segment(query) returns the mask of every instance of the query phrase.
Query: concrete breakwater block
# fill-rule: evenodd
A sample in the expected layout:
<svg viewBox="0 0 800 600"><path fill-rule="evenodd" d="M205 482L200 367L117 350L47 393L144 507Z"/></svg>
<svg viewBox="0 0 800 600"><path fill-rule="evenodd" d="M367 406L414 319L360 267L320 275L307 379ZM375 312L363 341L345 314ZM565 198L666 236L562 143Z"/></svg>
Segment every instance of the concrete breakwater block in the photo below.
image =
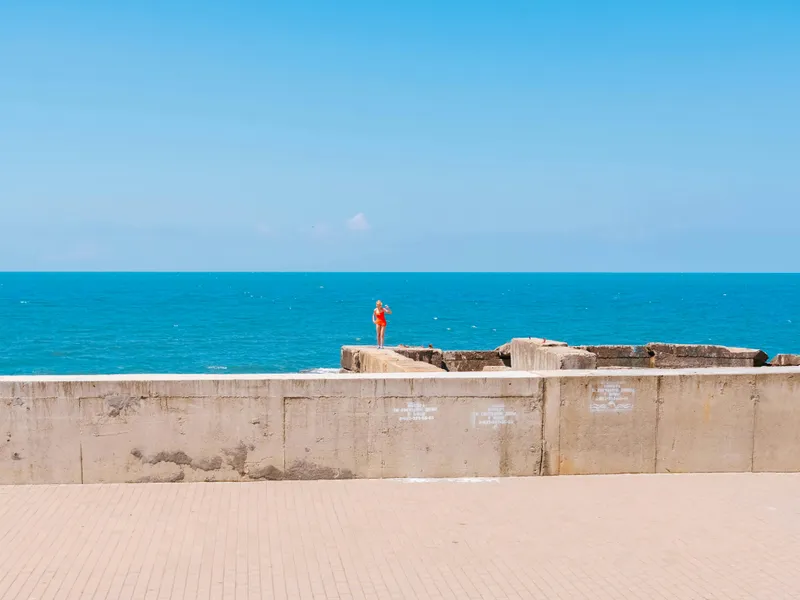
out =
<svg viewBox="0 0 800 600"><path fill-rule="evenodd" d="M426 362L415 360L392 350L369 347L349 347L347 353L342 349L342 368L355 372L366 373L433 372L442 372L442 369Z"/></svg>
<svg viewBox="0 0 800 600"><path fill-rule="evenodd" d="M800 366L800 355L794 354L778 354L770 360L770 366Z"/></svg>
<svg viewBox="0 0 800 600"><path fill-rule="evenodd" d="M443 351L436 348L417 346L399 346L390 348L390 349L399 354L413 360L430 364L440 369L444 368L444 364Z"/></svg>
<svg viewBox="0 0 800 600"><path fill-rule="evenodd" d="M506 366L503 360L497 351L444 351L443 356L444 366L447 371L456 372L481 371L488 366Z"/></svg>
<svg viewBox="0 0 800 600"><path fill-rule="evenodd" d="M597 357L593 354L582 349L568 347L565 343L549 340L545 341L535 338L518 338L511 341L512 352L511 357L511 367L516 370L561 370L584 369L595 369L597 365Z"/></svg>
<svg viewBox="0 0 800 600"><path fill-rule="evenodd" d="M654 368L691 368L714 367L757 367L766 365L767 353L757 349L740 348L698 344L677 344L652 342L644 345L588 345L575 347L596 354L598 368L609 367Z"/></svg>
<svg viewBox="0 0 800 600"><path fill-rule="evenodd" d="M651 361L652 353L646 346L628 345L590 345L575 347L593 353L597 358L597 368L611 367L648 368L652 366Z"/></svg>
<svg viewBox="0 0 800 600"><path fill-rule="evenodd" d="M677 344L652 342L645 345L646 349L653 353L654 362L653 366L659 368L729 367L757 367L764 366L767 362L768 356L763 350L699 344Z"/></svg>
<svg viewBox="0 0 800 600"><path fill-rule="evenodd" d="M341 351L341 357L340 362L341 368L351 372L359 373L361 368L360 353L361 346L342 346Z"/></svg>
<svg viewBox="0 0 800 600"><path fill-rule="evenodd" d="M531 343L542 346L569 346L566 342L541 338L528 337L530 338L520 338L529 340ZM496 348L495 351L502 359L511 359L512 340Z"/></svg>

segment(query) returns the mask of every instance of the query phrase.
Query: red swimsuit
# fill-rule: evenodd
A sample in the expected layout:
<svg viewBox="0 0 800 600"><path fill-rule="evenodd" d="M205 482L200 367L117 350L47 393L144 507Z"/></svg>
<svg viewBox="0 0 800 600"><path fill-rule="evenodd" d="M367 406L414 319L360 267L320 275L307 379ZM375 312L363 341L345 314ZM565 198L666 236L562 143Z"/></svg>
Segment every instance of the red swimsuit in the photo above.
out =
<svg viewBox="0 0 800 600"><path fill-rule="evenodd" d="M382 310L375 309L376 324L385 327L387 324L386 320L385 311L381 309Z"/></svg>

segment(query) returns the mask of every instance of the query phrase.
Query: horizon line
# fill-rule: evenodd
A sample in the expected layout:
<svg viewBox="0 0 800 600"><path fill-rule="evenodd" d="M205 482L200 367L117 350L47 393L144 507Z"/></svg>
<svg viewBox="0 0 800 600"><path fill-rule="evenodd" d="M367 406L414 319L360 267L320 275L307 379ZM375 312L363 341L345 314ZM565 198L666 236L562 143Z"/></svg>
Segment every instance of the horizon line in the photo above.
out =
<svg viewBox="0 0 800 600"><path fill-rule="evenodd" d="M131 270L0 270L0 275L32 274L72 274L76 275L83 274L142 274L165 275L198 274L289 274L299 275L324 274L381 275L395 274L400 275L453 275L457 274L494 275L800 275L800 271L645 271L474 271L411 271L399 270L377 271L367 270L363 271L345 270L204 270L197 269L187 270Z"/></svg>

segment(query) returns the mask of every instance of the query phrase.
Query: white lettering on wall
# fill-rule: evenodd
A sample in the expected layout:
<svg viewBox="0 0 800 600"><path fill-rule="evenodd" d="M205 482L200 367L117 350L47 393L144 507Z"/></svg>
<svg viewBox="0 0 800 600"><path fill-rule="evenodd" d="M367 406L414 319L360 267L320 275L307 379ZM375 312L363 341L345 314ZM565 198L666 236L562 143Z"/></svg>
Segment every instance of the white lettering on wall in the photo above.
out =
<svg viewBox="0 0 800 600"><path fill-rule="evenodd" d="M623 388L620 383L612 382L606 382L590 389L590 401L589 408L592 413L610 413L628 412L633 410L636 392L634 388Z"/></svg>
<svg viewBox="0 0 800 600"><path fill-rule="evenodd" d="M421 402L408 402L406 407L402 408L394 408L392 412L401 414L399 421L427 421L435 419L433 413L437 412L438 408L425 406L425 404Z"/></svg>
<svg viewBox="0 0 800 600"><path fill-rule="evenodd" d="M472 412L472 427L491 427L496 428L500 425L511 425L515 424L517 415L516 411L511 410L507 410L504 404L491 405L485 412Z"/></svg>

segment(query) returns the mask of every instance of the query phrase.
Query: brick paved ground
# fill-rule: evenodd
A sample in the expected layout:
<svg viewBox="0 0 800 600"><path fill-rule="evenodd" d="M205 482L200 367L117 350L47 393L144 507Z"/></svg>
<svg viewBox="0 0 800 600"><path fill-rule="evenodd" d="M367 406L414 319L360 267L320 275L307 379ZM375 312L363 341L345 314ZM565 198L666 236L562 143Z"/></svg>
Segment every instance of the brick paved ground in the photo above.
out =
<svg viewBox="0 0 800 600"><path fill-rule="evenodd" d="M473 483L454 482L340 481L222 484L148 484L0 487L0 599L98 598L102 599L289 598L582 598L601 599L800 598L800 475L748 475L744 474L527 478Z"/></svg>

